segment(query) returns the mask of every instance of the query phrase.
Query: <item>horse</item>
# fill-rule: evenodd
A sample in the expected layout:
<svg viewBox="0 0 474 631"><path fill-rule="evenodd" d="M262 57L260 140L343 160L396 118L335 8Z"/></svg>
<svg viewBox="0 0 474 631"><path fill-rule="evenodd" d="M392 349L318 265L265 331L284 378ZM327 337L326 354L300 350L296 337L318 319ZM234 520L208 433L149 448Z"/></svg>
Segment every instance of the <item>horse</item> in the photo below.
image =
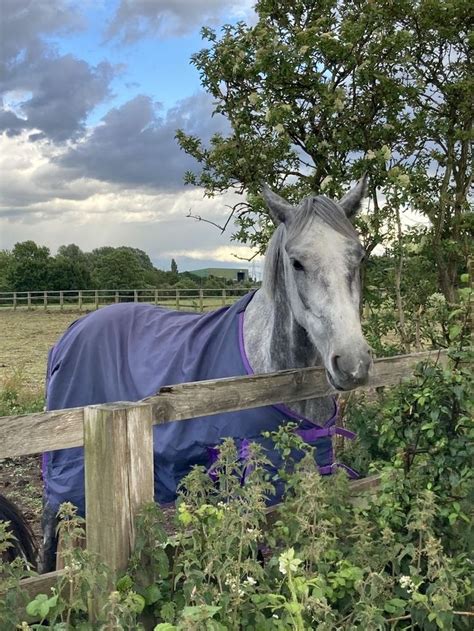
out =
<svg viewBox="0 0 474 631"><path fill-rule="evenodd" d="M142 303L115 304L89 314L72 324L49 354L47 377L47 406L49 410L119 401L137 401L156 394L163 385L324 365L330 387L327 391L351 389L366 382L372 362L371 351L361 331L359 267L365 253L351 221L359 209L366 190L366 181L363 177L338 203L322 195L306 197L296 208L265 185L262 193L276 228L267 249L262 287L237 301L234 305L203 314L173 311ZM297 432L307 442L317 445L317 462L323 475L332 473L341 463L335 463L331 437L337 432L353 438L350 431L336 427L337 406L332 395L296 402L290 408L284 404L204 417L154 426L154 456L155 500L163 504L174 500L180 480L197 464L212 469L220 439L232 436L243 459L249 440L261 443L275 470L281 464L271 440L262 438L262 432L274 431L290 420L297 421ZM51 521L60 503L69 500L78 507L79 514L85 515L83 449L73 448L44 454L45 505L44 524L48 549L55 550L51 538L54 531Z"/></svg>
<svg viewBox="0 0 474 631"><path fill-rule="evenodd" d="M7 532L14 536L9 541L11 545L5 550L1 558L2 562L8 563L19 557L25 561L30 569L36 569L37 545L32 530L19 508L10 500L0 494L0 522L7 522Z"/></svg>

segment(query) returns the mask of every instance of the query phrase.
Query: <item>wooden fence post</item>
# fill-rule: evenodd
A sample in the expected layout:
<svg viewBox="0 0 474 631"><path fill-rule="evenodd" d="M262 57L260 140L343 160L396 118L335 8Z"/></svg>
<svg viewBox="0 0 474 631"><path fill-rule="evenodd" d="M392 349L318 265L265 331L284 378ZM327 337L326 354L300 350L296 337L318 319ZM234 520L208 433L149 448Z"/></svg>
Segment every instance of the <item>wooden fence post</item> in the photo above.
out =
<svg viewBox="0 0 474 631"><path fill-rule="evenodd" d="M200 312L203 312L204 308L203 303L203 291L202 287L199 291L199 306Z"/></svg>
<svg viewBox="0 0 474 631"><path fill-rule="evenodd" d="M99 306L99 301L98 290L95 290L95 308L97 310Z"/></svg>
<svg viewBox="0 0 474 631"><path fill-rule="evenodd" d="M17 308L17 292L13 292L13 307L15 311Z"/></svg>
<svg viewBox="0 0 474 631"><path fill-rule="evenodd" d="M180 308L180 293L179 289L176 289L176 310L179 310Z"/></svg>
<svg viewBox="0 0 474 631"><path fill-rule="evenodd" d="M226 290L224 287L222 290L222 305L225 306L226 304Z"/></svg>
<svg viewBox="0 0 474 631"><path fill-rule="evenodd" d="M116 289L115 294L115 303L118 303L119 301L119 293Z"/></svg>
<svg viewBox="0 0 474 631"><path fill-rule="evenodd" d="M27 300L28 310L32 309L31 308L31 292L27 292Z"/></svg>
<svg viewBox="0 0 474 631"><path fill-rule="evenodd" d="M59 292L60 304L60 310L62 311L64 307L64 298L63 291L61 291Z"/></svg>
<svg viewBox="0 0 474 631"><path fill-rule="evenodd" d="M78 303L79 311L82 311L82 300L83 302L82 294L82 290L79 290L78 295Z"/></svg>
<svg viewBox="0 0 474 631"><path fill-rule="evenodd" d="M158 290L156 287L154 290L154 301L155 307L158 303Z"/></svg>
<svg viewBox="0 0 474 631"><path fill-rule="evenodd" d="M138 302L138 294L137 290L134 290L134 302Z"/></svg>
<svg viewBox="0 0 474 631"><path fill-rule="evenodd" d="M43 298L44 308L46 311L47 307L47 293L45 290L43 293Z"/></svg>
<svg viewBox="0 0 474 631"><path fill-rule="evenodd" d="M135 540L135 515L142 505L154 500L152 407L145 405L121 404L88 407L84 409L85 496L86 500L86 531L87 549L99 556L112 572L112 581L126 569ZM95 601L91 614L93 618L104 604Z"/></svg>

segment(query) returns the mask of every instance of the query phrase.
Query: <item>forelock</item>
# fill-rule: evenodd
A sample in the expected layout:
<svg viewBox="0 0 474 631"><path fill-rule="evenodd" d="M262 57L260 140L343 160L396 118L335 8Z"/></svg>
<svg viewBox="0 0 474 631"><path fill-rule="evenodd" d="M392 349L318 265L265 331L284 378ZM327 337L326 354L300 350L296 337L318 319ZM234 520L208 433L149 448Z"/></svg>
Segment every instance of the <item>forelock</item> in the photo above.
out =
<svg viewBox="0 0 474 631"><path fill-rule="evenodd" d="M288 233L289 238L293 238L302 233L311 225L315 218L318 218L337 232L350 239L358 241L358 234L340 206L325 196L308 196L303 200L295 214L294 220L290 223Z"/></svg>

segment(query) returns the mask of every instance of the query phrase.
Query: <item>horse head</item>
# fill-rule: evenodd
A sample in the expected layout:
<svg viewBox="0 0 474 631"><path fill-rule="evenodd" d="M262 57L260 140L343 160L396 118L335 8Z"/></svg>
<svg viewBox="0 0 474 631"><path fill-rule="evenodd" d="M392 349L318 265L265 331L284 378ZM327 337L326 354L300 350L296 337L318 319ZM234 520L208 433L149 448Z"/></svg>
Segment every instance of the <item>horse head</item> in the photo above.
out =
<svg viewBox="0 0 474 631"><path fill-rule="evenodd" d="M360 318L361 287L359 269L365 253L351 221L359 209L366 190L366 181L364 177L348 194L338 201L333 201L322 195L306 197L296 208L265 186L263 194L272 218L278 226L269 247L270 260L278 250L278 279L274 271L277 267L269 261L265 266L264 287L276 294L276 283L285 283L285 296L295 321L304 329L315 348L326 370L328 380L337 390L348 390L367 382L372 361L370 349L362 333Z"/></svg>

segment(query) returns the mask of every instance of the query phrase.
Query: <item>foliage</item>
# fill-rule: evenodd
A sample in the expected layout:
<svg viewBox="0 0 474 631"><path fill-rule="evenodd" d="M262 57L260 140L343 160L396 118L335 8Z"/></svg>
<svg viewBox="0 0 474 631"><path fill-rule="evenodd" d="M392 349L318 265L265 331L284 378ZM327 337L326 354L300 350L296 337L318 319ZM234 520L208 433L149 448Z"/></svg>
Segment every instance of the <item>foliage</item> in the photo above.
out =
<svg viewBox="0 0 474 631"><path fill-rule="evenodd" d="M33 241L29 240L24 242L15 244L11 254L11 258L6 275L7 281L12 290L19 291L27 291L31 289L44 290L48 288L48 266L50 259L50 253L48 248L43 246L39 246Z"/></svg>
<svg viewBox="0 0 474 631"><path fill-rule="evenodd" d="M246 462L238 461L236 448L230 439L223 442L214 471L218 479L214 484L204 467L197 467L184 479L177 507L174 533L167 532L161 510L153 504L144 508L137 522L136 547L127 573L116 582L114 591L107 591L109 578L106 569L84 552L72 547L66 551L67 575L51 594L39 595L27 607L45 619L30 629L93 629L85 614L90 594L101 594L106 606L100 614L98 629L140 629L142 616L154 621L157 631L245 629L265 630L402 629L408 625L424 631L469 628L469 608L472 603L471 566L468 556L472 539L470 512L473 493L474 428L472 424L472 387L466 365L466 353L453 352L450 366L420 365L414 381L402 385L368 404L358 401L349 407L349 424L361 434L360 446L344 451L344 456L365 471L380 473L381 481L378 491L354 496L344 473L325 479L318 474L311 448L289 430L278 431L273 437L287 464L278 474L286 487L284 501L267 516L266 499L276 481L267 479L265 455L254 445ZM63 507L63 527L68 542L83 536L82 525L71 506ZM10 598L17 598L19 570L1 566L11 586L3 603L5 620L14 620ZM303 458L296 464L291 458L295 444L303 450ZM246 482L240 484L246 467Z"/></svg>
<svg viewBox="0 0 474 631"><path fill-rule="evenodd" d="M0 291L20 291L94 289L136 289L177 287L185 289L206 288L222 288L235 283L224 278L201 278L189 272L179 273L176 261L172 258L170 271L160 270L154 267L148 255L140 249L126 246L121 246L116 248L108 246L95 249L91 252L84 252L75 244L59 246L57 256L50 256L48 249L37 245L33 240L21 243L17 243L12 251L0 251ZM254 283L247 282L249 288Z"/></svg>
<svg viewBox="0 0 474 631"><path fill-rule="evenodd" d="M403 248L403 272L398 294L393 288L398 266L397 253L392 249L388 249L385 255L371 258L366 267L366 287L362 321L365 335L377 356L387 356L421 350L427 348L448 348L457 344L462 340L469 344L468 334L472 310L473 289L470 285L470 276L466 273L462 274L458 286L458 304L454 305L448 303L444 295L437 290L437 283L433 265L420 249L426 246L408 236L397 249Z"/></svg>
<svg viewBox="0 0 474 631"><path fill-rule="evenodd" d="M12 253L7 250L0 250L0 291L9 291L10 287L9 281L10 277L9 269L12 263Z"/></svg>
<svg viewBox="0 0 474 631"><path fill-rule="evenodd" d="M257 20L252 24L225 25L219 34L209 27L201 30L207 46L192 57L204 87L216 102L215 111L227 117L231 130L227 137L217 133L207 146L197 137L178 131L177 138L182 148L200 162L201 172L185 174L186 182L204 187L208 196L234 187L248 198L235 206L238 239L262 250L271 232L259 194L262 182L268 182L294 201L311 190L337 198L348 183L366 171L370 176L370 211L361 223L369 253L380 243L387 244L399 213L406 208L415 209L431 222L428 236L443 295L454 303L456 282L469 248L469 227L473 227L467 198L472 172L469 158L473 119L469 24L470 3L465 0L374 0L370 2L331 0L259 0L256 5Z"/></svg>
<svg viewBox="0 0 474 631"><path fill-rule="evenodd" d="M97 258L94 267L92 275L95 287L108 287L109 282L111 287L118 289L128 289L138 287L142 287L144 283L143 271L133 253L125 250L113 249Z"/></svg>

